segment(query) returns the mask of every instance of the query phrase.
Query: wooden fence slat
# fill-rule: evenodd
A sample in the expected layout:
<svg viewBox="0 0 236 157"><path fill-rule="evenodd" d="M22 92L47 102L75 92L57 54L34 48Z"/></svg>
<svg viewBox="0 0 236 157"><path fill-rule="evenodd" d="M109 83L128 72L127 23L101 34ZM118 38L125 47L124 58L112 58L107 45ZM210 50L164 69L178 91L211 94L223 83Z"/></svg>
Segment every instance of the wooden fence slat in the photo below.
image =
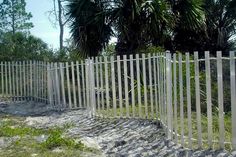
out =
<svg viewBox="0 0 236 157"><path fill-rule="evenodd" d="M160 54L157 54L156 63L157 76L157 80L158 96L158 103L157 107L159 110L157 110L157 113L158 113L157 118L158 120L158 114L159 116L160 121L163 121L162 116L162 104L163 106L162 101L162 95L161 90L162 92L161 85L161 71L160 66L161 68L160 62L161 64L160 58ZM159 111L159 114L158 112Z"/></svg>
<svg viewBox="0 0 236 157"><path fill-rule="evenodd" d="M78 92L78 101L80 109L82 106L82 101L81 98L82 100L81 92L82 88L81 87L81 81L80 74L81 74L79 70L80 70L79 66L80 66L78 61L76 61L76 70L77 74L76 72L77 78L77 86L78 90L77 88Z"/></svg>
<svg viewBox="0 0 236 157"><path fill-rule="evenodd" d="M202 135L201 118L201 114L200 97L200 91L199 74L199 65L198 56L198 52L194 52L194 64L195 70L194 68L195 74L195 89L196 105L197 118L197 122L198 138L198 147L201 148L202 148Z"/></svg>
<svg viewBox="0 0 236 157"><path fill-rule="evenodd" d="M173 137L172 131L173 129L172 123L173 121L172 100L172 69L171 65L172 67L171 60L171 55L172 54L168 53L166 55L166 85L167 89L166 87L167 104L167 135L168 139L172 139Z"/></svg>
<svg viewBox="0 0 236 157"><path fill-rule="evenodd" d="M176 54L173 54L173 81L174 97L174 123L175 129L174 127L175 137L175 141L177 144L178 140L178 120L177 122L178 118L178 114L177 101L177 77L176 62Z"/></svg>
<svg viewBox="0 0 236 157"><path fill-rule="evenodd" d="M89 77L90 83L89 81L90 85L90 89L91 103L90 102L91 108L91 116L95 116L96 112L96 103L95 98L96 100L95 95L95 86L94 71L94 60L93 58L88 61L90 62L89 65L90 63L89 68L90 68L89 73L90 71L89 75L90 79Z"/></svg>
<svg viewBox="0 0 236 157"><path fill-rule="evenodd" d="M111 56L111 69L112 83L112 91L113 105L113 109L114 115L113 113L114 117L117 117L117 108L116 95L116 91L115 76L115 69L114 62L114 58L115 57Z"/></svg>
<svg viewBox="0 0 236 157"><path fill-rule="evenodd" d="M4 92L4 75L3 66L3 62L1 62L1 78L2 92L2 96L3 98L5 93Z"/></svg>
<svg viewBox="0 0 236 157"><path fill-rule="evenodd" d="M89 75L90 69L89 65L90 67L89 59L86 59L85 64L85 79L86 89L85 87L86 91L86 108L89 109L90 107L90 89L89 91L90 87L90 82L89 84L90 80L88 79L90 79Z"/></svg>
<svg viewBox="0 0 236 157"><path fill-rule="evenodd" d="M144 94L144 98L145 112L145 118L148 118L148 112L147 97L147 89L146 74L146 65L145 60L146 62L145 55L146 54L142 54L142 63L143 77L143 82Z"/></svg>
<svg viewBox="0 0 236 157"><path fill-rule="evenodd" d="M225 136L224 121L224 115L223 92L223 80L222 63L222 53L221 51L217 51L217 75L218 91L218 99L219 115L219 144L221 149L224 149Z"/></svg>
<svg viewBox="0 0 236 157"><path fill-rule="evenodd" d="M11 68L12 66L12 100L15 101L16 94L15 87L15 64L12 60L11 64L12 64Z"/></svg>
<svg viewBox="0 0 236 157"><path fill-rule="evenodd" d="M207 103L207 111L208 127L208 144L209 148L212 148L213 144L212 140L213 138L212 121L212 104L211 87L211 75L210 71L211 73L210 64L210 54L209 56L210 52L208 51L206 51L205 54L205 60L206 76L206 87Z"/></svg>
<svg viewBox="0 0 236 157"><path fill-rule="evenodd" d="M123 117L123 102L122 93L122 89L121 74L121 69L120 60L120 56L117 56L117 62L118 76L118 84L119 92L118 90L119 94L119 103L120 117Z"/></svg>
<svg viewBox="0 0 236 157"><path fill-rule="evenodd" d="M183 83L182 68L182 54L180 54L178 55L179 61L178 59L179 65L179 95L180 111L180 118L181 134L181 145L184 146L184 113L183 98Z"/></svg>
<svg viewBox="0 0 236 157"><path fill-rule="evenodd" d="M65 108L66 108L67 104L66 105L65 91L65 82L64 75L65 77L64 73L65 75L64 70L65 72L64 67L65 69L64 64L65 63L59 63L60 69L60 76L61 84L62 98L63 103L62 107Z"/></svg>
<svg viewBox="0 0 236 157"><path fill-rule="evenodd" d="M131 84L131 96L132 110L132 117L135 117L135 110L136 112L135 107L135 96L134 81L134 71L133 58L134 60L132 53L130 56L130 70Z"/></svg>
<svg viewBox="0 0 236 157"><path fill-rule="evenodd" d="M235 75L235 61L234 56L235 58L235 52L231 51L230 54L230 70L231 86L231 109L232 115L231 119L232 123L232 146L233 150L236 150L236 123L232 121L236 120L236 89L235 80L236 82Z"/></svg>
<svg viewBox="0 0 236 157"><path fill-rule="evenodd" d="M26 100L26 65L24 60L23 62L23 66L22 64L23 68L22 66L23 72L23 99Z"/></svg>
<svg viewBox="0 0 236 157"><path fill-rule="evenodd" d="M12 95L13 97L12 92L12 79L11 66L12 66L10 62L8 62L8 66L9 80L9 92L10 100L12 100Z"/></svg>
<svg viewBox="0 0 236 157"><path fill-rule="evenodd" d="M86 105L86 96L85 81L85 74L84 70L85 66L85 62L83 61L81 61L81 71L82 85L83 99L83 104L82 102L83 106L84 108Z"/></svg>
<svg viewBox="0 0 236 157"><path fill-rule="evenodd" d="M125 92L125 98L126 112L126 118L130 117L129 116L129 102L128 89L129 89L128 85L128 81L127 68L127 56L125 55L123 55L124 70L124 78Z"/></svg>
<svg viewBox="0 0 236 157"><path fill-rule="evenodd" d="M105 107L104 106L104 89L103 91L104 87L104 81L103 66L103 62L102 64L103 60L101 56L99 59L100 65L100 89L101 93L100 91L101 97L101 107L104 112Z"/></svg>
<svg viewBox="0 0 236 157"><path fill-rule="evenodd" d="M95 63L94 61L95 66L95 70L94 68L95 74L95 85L96 83L95 87L94 91L95 90L96 103L97 105L96 104L95 109L97 109L96 116L99 116L100 110L101 112L100 103L100 92L99 87L100 89L99 84L99 64L98 57L95 57Z"/></svg>
<svg viewBox="0 0 236 157"><path fill-rule="evenodd" d="M141 97L141 93L140 78L140 61L139 54L136 54L136 64L137 78L137 83L138 97L138 106L139 118L142 118L142 106Z"/></svg>
<svg viewBox="0 0 236 157"><path fill-rule="evenodd" d="M154 72L153 76L154 82L154 94L155 106L155 110L156 114L155 114L157 122L158 120L158 114L159 116L158 109L158 103L159 105L158 100L158 93L157 89L158 90L157 85L157 81L158 73L157 66L158 62L157 64L157 59L156 55L158 55L154 53L152 56L153 58L153 65L154 69L153 67Z"/></svg>
<svg viewBox="0 0 236 157"><path fill-rule="evenodd" d="M56 90L57 100L57 104L55 104L59 107L61 107L61 100L60 89L60 85L58 71L58 64L56 63L54 63L55 73L55 78Z"/></svg>
<svg viewBox="0 0 236 157"><path fill-rule="evenodd" d="M69 73L69 65L67 61L66 64L66 70L67 84L67 88L68 92L67 90L68 94L69 108L72 108L72 104L71 95L70 80Z"/></svg>
<svg viewBox="0 0 236 157"><path fill-rule="evenodd" d="M74 62L71 62L72 77L72 84L73 88L72 86L73 90L73 106L74 108L78 107L77 104L76 93L75 78L75 70L74 65L75 67Z"/></svg>
<svg viewBox="0 0 236 157"><path fill-rule="evenodd" d="M4 63L5 71L5 83L6 90L5 93L6 91L5 95L6 93L6 98L8 98L8 73L7 66L7 62Z"/></svg>
<svg viewBox="0 0 236 157"><path fill-rule="evenodd" d="M16 65L16 101L19 101L19 66L17 61L15 65Z"/></svg>
<svg viewBox="0 0 236 157"><path fill-rule="evenodd" d="M106 110L109 110L110 105L110 101L109 98L110 100L109 95L109 81L108 76L109 78L108 71L108 61L107 56L104 57L105 67L105 84L106 94L105 92L106 96Z"/></svg>
<svg viewBox="0 0 236 157"><path fill-rule="evenodd" d="M188 145L191 150L192 146L192 122L191 107L191 92L190 88L191 90L190 83L190 68L189 53L186 53L186 78L187 82L186 80L187 92L186 90L187 96L187 113L188 117L187 115L188 119Z"/></svg>
<svg viewBox="0 0 236 157"><path fill-rule="evenodd" d="M152 76L152 66L151 62L152 60L150 52L148 55L148 67L149 79L148 77L149 81L149 91L150 95L149 96L151 104L151 117L153 120L154 116L154 109L153 102L154 104L153 99L153 91Z"/></svg>

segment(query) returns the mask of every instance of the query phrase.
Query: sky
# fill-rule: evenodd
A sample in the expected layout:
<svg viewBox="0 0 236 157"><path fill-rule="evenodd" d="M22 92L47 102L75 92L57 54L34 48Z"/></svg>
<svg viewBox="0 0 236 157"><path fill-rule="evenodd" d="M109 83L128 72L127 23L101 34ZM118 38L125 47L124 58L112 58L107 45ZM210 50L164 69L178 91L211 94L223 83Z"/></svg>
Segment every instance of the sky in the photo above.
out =
<svg viewBox="0 0 236 157"><path fill-rule="evenodd" d="M53 0L39 0L41 1L35 0L26 0L26 10L27 12L31 12L33 16L31 20L31 21L34 25L34 26L30 31L33 35L40 38L47 43L48 43L49 46L53 48L58 48L59 46L59 27L56 28L50 21L49 18L48 11L52 10L53 8ZM64 36L65 38L69 38L70 36L68 27L65 28Z"/></svg>
<svg viewBox="0 0 236 157"><path fill-rule="evenodd" d="M26 2L26 10L27 12L31 12L33 16L30 21L34 24L34 27L30 30L31 34L42 39L45 42L52 48L57 49L59 48L59 26L55 27L51 22L49 19L49 10L50 12L53 8L53 0L25 0ZM67 25L64 29L64 40L70 38L70 31ZM111 42L113 43L117 41L117 39L113 37L112 37L110 41ZM2 1L3 0L0 0L0 4Z"/></svg>

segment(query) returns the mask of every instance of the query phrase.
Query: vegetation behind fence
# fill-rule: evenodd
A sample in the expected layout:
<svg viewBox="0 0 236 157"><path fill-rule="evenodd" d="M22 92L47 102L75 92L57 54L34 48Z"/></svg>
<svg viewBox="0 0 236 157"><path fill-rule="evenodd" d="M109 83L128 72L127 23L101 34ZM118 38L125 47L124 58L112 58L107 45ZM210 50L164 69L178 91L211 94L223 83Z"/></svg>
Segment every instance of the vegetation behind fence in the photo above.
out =
<svg viewBox="0 0 236 157"><path fill-rule="evenodd" d="M157 120L161 123L165 130L168 138L186 147L193 148L217 148L236 149L236 123L232 123L236 116L235 67L235 59L234 52L230 52L229 57L222 57L221 52L217 52L217 57L212 57L206 51L204 58L198 58L198 54L196 51L193 56L186 54L154 53L118 56L90 58L84 61L76 62L54 63L32 62L1 62L0 74L1 84L1 99L6 98L14 101L25 100L35 100L50 103L55 109L66 109L87 108L89 116L97 116L105 118L139 118Z"/></svg>

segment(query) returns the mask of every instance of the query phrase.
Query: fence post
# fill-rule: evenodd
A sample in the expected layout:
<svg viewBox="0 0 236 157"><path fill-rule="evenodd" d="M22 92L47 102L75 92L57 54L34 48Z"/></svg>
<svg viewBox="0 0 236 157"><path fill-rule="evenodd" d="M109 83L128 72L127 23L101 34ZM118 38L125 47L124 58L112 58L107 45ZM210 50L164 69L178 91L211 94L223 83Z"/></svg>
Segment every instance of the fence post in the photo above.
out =
<svg viewBox="0 0 236 157"><path fill-rule="evenodd" d="M235 52L231 51L230 54L230 70L231 86L231 109L232 115L231 119L232 123L232 147L235 151L236 149L236 123L233 121L236 120L236 89L235 80L236 82L235 77Z"/></svg>
<svg viewBox="0 0 236 157"><path fill-rule="evenodd" d="M224 135L225 137L224 131L225 133L224 124L224 109L223 104L224 106L223 101L223 81L222 64L222 53L221 51L217 51L217 74L218 90L218 99L219 115L219 144L221 149L224 149L224 142L225 138Z"/></svg>
<svg viewBox="0 0 236 157"><path fill-rule="evenodd" d="M171 65L172 67L171 60L171 55L172 54L168 53L166 55L166 87L167 85L166 91L167 107L167 133L168 139L172 139L173 138L172 135L172 127L173 129L172 124L173 117L172 106L172 70Z"/></svg>
<svg viewBox="0 0 236 157"><path fill-rule="evenodd" d="M136 64L137 78L137 83L138 97L138 106L139 118L143 117L142 116L142 108L141 104L142 106L141 101L141 94L140 79L140 61L139 54L136 54Z"/></svg>

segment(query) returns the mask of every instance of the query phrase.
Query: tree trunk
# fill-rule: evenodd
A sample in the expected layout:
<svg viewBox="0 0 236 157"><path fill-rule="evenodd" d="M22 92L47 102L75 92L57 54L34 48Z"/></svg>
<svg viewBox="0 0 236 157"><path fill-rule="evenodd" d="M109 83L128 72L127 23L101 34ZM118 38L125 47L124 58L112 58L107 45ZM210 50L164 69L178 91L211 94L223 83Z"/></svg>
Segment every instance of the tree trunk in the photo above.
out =
<svg viewBox="0 0 236 157"><path fill-rule="evenodd" d="M60 51L62 51L63 47L63 43L64 29L64 25L62 19L62 9L61 0L58 0L58 17L60 32L59 40L60 46Z"/></svg>

